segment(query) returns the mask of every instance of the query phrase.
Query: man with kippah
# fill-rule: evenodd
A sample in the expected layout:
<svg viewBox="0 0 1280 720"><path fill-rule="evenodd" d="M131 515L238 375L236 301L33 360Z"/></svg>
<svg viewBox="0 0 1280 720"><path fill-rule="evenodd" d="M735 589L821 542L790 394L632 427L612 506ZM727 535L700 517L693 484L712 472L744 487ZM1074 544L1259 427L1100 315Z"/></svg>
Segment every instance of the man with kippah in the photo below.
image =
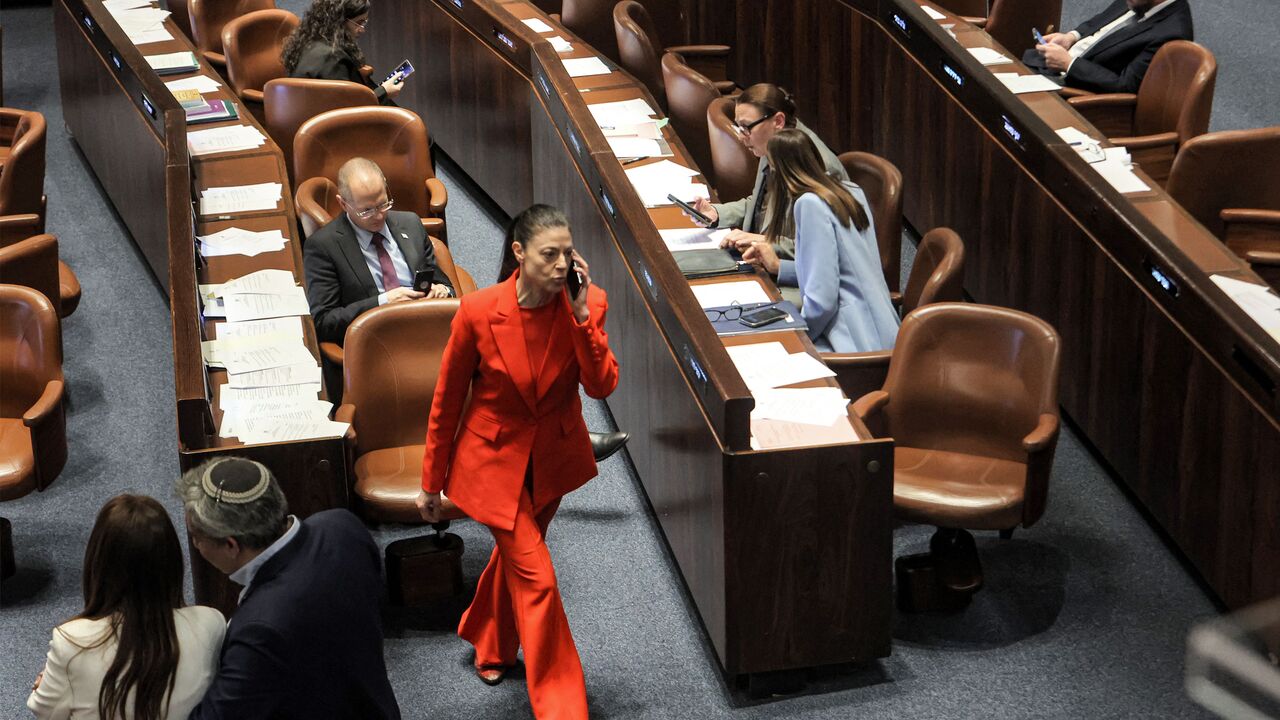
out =
<svg viewBox="0 0 1280 720"><path fill-rule="evenodd" d="M287 502L271 472L257 461L224 456L185 473L177 483L192 544L205 559L243 587L237 609L225 635L218 672L204 698L189 717L200 720L215 718L400 718L400 712L386 673L379 615L381 588L379 551L362 522L345 509L320 512L302 521L288 513Z"/></svg>

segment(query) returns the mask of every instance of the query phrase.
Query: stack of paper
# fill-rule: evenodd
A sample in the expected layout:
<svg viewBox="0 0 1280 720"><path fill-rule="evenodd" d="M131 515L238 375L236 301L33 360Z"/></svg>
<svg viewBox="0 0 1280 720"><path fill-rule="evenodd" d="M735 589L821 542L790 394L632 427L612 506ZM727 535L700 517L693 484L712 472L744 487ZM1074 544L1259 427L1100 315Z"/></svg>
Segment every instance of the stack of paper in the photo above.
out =
<svg viewBox="0 0 1280 720"><path fill-rule="evenodd" d="M626 126L633 126L654 123L653 117L659 113L651 107L642 99L631 100L592 104L588 105L588 109L602 130Z"/></svg>
<svg viewBox="0 0 1280 720"><path fill-rule="evenodd" d="M144 58L157 74L162 75L192 72L198 69L199 65L195 54L189 50L180 52L145 56Z"/></svg>
<svg viewBox="0 0 1280 720"><path fill-rule="evenodd" d="M1133 193L1149 191L1150 187L1143 182L1132 170L1132 161L1126 149L1121 147L1103 148L1103 159L1098 161L1090 162L1090 166L1120 193Z"/></svg>
<svg viewBox="0 0 1280 720"><path fill-rule="evenodd" d="M103 4L133 44L140 45L173 40L173 36L163 27L163 21L171 15L168 11L152 7L149 1L135 0L106 0Z"/></svg>
<svg viewBox="0 0 1280 720"><path fill-rule="evenodd" d="M752 420L769 419L795 423L828 426L843 418L847 418L849 400L838 387L814 387L809 388L767 389L754 390L755 406L751 414Z"/></svg>
<svg viewBox="0 0 1280 720"><path fill-rule="evenodd" d="M299 315L306 315L310 313L304 290L295 284L292 273L284 270L262 270L221 285L215 291L215 296L221 299L228 321L235 322Z"/></svg>
<svg viewBox="0 0 1280 720"><path fill-rule="evenodd" d="M254 256L260 253L278 251L284 249L286 238L279 230L272 230L257 232L232 227L209 235L199 237L201 255L207 258L228 255L237 255Z"/></svg>
<svg viewBox="0 0 1280 720"><path fill-rule="evenodd" d="M719 248L722 240L732 230L727 228L723 229L680 228L676 229L660 229L659 233L669 250L673 252Z"/></svg>
<svg viewBox="0 0 1280 720"><path fill-rule="evenodd" d="M1273 338L1280 342L1280 298L1267 286L1237 280L1221 275L1214 274L1210 277L1222 290Z"/></svg>
<svg viewBox="0 0 1280 720"><path fill-rule="evenodd" d="M1092 163L1107 159L1101 145L1101 141L1093 138L1075 127L1066 127L1056 131L1057 135L1068 144L1088 162Z"/></svg>
<svg viewBox="0 0 1280 720"><path fill-rule="evenodd" d="M558 53L563 53L572 52L572 47L571 43L559 35L547 38L548 42L552 45L553 49Z"/></svg>
<svg viewBox="0 0 1280 720"><path fill-rule="evenodd" d="M555 29L538 18L524 19L522 22L535 32L540 33L552 32Z"/></svg>
<svg viewBox="0 0 1280 720"><path fill-rule="evenodd" d="M204 108L195 110L191 109L186 109L186 120L188 125L221 121L239 118L235 103L228 100L218 99L212 99L204 101Z"/></svg>
<svg viewBox="0 0 1280 720"><path fill-rule="evenodd" d="M266 138L256 127L245 125L233 125L229 126L187 132L187 144L190 155L195 156L226 152L249 150L262 146L266 142Z"/></svg>
<svg viewBox="0 0 1280 720"><path fill-rule="evenodd" d="M195 75L197 76L170 81L165 83L166 87L173 93L183 90L195 90L201 93L216 91L221 85L219 81L204 75Z"/></svg>
<svg viewBox="0 0 1280 720"><path fill-rule="evenodd" d="M695 198L710 198L706 184L691 182L698 172L679 164L668 160L627 169L625 173L646 208L672 204L667 195L671 194L686 202L692 203ZM611 144L615 138L609 138Z"/></svg>
<svg viewBox="0 0 1280 720"><path fill-rule="evenodd" d="M1062 87L1045 76L1037 74L1025 75L1020 75L1016 73L994 73L994 76L1014 94L1019 94L1044 91L1051 92L1058 92Z"/></svg>
<svg viewBox="0 0 1280 720"><path fill-rule="evenodd" d="M920 6L924 12L932 19L939 21L946 19L946 15L931 6L925 5Z"/></svg>
<svg viewBox="0 0 1280 720"><path fill-rule="evenodd" d="M982 47L968 48L968 50L979 62L985 66L989 66L1012 63L1012 59L1007 57L994 49Z"/></svg>
<svg viewBox="0 0 1280 720"><path fill-rule="evenodd" d="M282 183L261 183L252 185L217 187L209 188L201 192L200 205L200 214L206 216L262 211L275 210L282 197Z"/></svg>
<svg viewBox="0 0 1280 720"><path fill-rule="evenodd" d="M568 59L562 59L562 63L569 76L573 78L610 74L613 70L598 57L593 56L588 58Z"/></svg>
<svg viewBox="0 0 1280 720"><path fill-rule="evenodd" d="M727 347L727 351L747 386L754 393L764 390L835 376L834 372L818 359L804 352L788 353L779 341Z"/></svg>

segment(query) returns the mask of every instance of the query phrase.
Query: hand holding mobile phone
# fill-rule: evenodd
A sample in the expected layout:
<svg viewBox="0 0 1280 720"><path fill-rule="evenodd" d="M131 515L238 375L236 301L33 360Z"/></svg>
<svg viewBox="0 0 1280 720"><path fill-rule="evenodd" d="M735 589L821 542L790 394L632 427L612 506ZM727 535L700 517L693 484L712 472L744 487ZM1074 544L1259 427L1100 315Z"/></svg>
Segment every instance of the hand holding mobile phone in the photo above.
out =
<svg viewBox="0 0 1280 720"><path fill-rule="evenodd" d="M1038 45L1046 45L1047 43L1043 35L1038 29L1033 27L1032 30L1033 37Z"/></svg>
<svg viewBox="0 0 1280 720"><path fill-rule="evenodd" d="M417 270L414 277L413 284L413 289L419 292L425 293L429 293L434 282L435 272L435 267L428 267L428 268Z"/></svg>
<svg viewBox="0 0 1280 720"><path fill-rule="evenodd" d="M716 224L713 220L699 211L688 203L681 200L672 194L668 194L667 198L675 204L696 221L705 226L710 226Z"/></svg>
<svg viewBox="0 0 1280 720"><path fill-rule="evenodd" d="M406 59L387 76L386 81L396 77L398 83L402 83L406 78L414 72L412 64Z"/></svg>

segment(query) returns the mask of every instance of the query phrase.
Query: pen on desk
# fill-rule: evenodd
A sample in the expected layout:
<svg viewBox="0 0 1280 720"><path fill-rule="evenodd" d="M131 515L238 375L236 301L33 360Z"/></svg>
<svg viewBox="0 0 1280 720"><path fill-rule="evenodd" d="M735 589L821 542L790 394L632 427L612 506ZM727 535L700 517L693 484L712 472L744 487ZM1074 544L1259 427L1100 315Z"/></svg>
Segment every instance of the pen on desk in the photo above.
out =
<svg viewBox="0 0 1280 720"><path fill-rule="evenodd" d="M638 157L634 157L626 160L621 164L627 165L636 163L650 158L650 156L640 156Z"/></svg>

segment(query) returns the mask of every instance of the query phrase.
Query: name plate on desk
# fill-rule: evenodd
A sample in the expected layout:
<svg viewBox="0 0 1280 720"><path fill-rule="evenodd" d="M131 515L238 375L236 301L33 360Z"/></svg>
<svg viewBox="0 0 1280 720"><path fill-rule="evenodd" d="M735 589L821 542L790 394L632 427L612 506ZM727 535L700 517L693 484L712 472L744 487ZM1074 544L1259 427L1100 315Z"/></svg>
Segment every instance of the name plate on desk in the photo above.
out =
<svg viewBox="0 0 1280 720"><path fill-rule="evenodd" d="M509 35L495 27L493 31L494 36L502 47L508 51L514 53L516 49L516 43Z"/></svg>
<svg viewBox="0 0 1280 720"><path fill-rule="evenodd" d="M1012 122L1008 116L1001 114L1002 128L1007 136L1015 142L1020 147L1024 149L1026 148L1023 132Z"/></svg>
<svg viewBox="0 0 1280 720"><path fill-rule="evenodd" d="M1144 269L1155 282L1157 286L1174 298L1178 297L1180 292L1178 284L1173 279L1164 269L1156 265L1149 260L1144 260L1143 265Z"/></svg>
<svg viewBox="0 0 1280 720"><path fill-rule="evenodd" d="M966 79L965 76L947 62L943 62L941 65L944 76L958 87L964 87Z"/></svg>
<svg viewBox="0 0 1280 720"><path fill-rule="evenodd" d="M681 359L687 370L691 381L700 395L705 397L709 381L709 376L698 360L695 353L687 344L683 344L681 351Z"/></svg>
<svg viewBox="0 0 1280 720"><path fill-rule="evenodd" d="M911 35L910 25L903 15L897 12L890 13L892 25L909 38Z"/></svg>

